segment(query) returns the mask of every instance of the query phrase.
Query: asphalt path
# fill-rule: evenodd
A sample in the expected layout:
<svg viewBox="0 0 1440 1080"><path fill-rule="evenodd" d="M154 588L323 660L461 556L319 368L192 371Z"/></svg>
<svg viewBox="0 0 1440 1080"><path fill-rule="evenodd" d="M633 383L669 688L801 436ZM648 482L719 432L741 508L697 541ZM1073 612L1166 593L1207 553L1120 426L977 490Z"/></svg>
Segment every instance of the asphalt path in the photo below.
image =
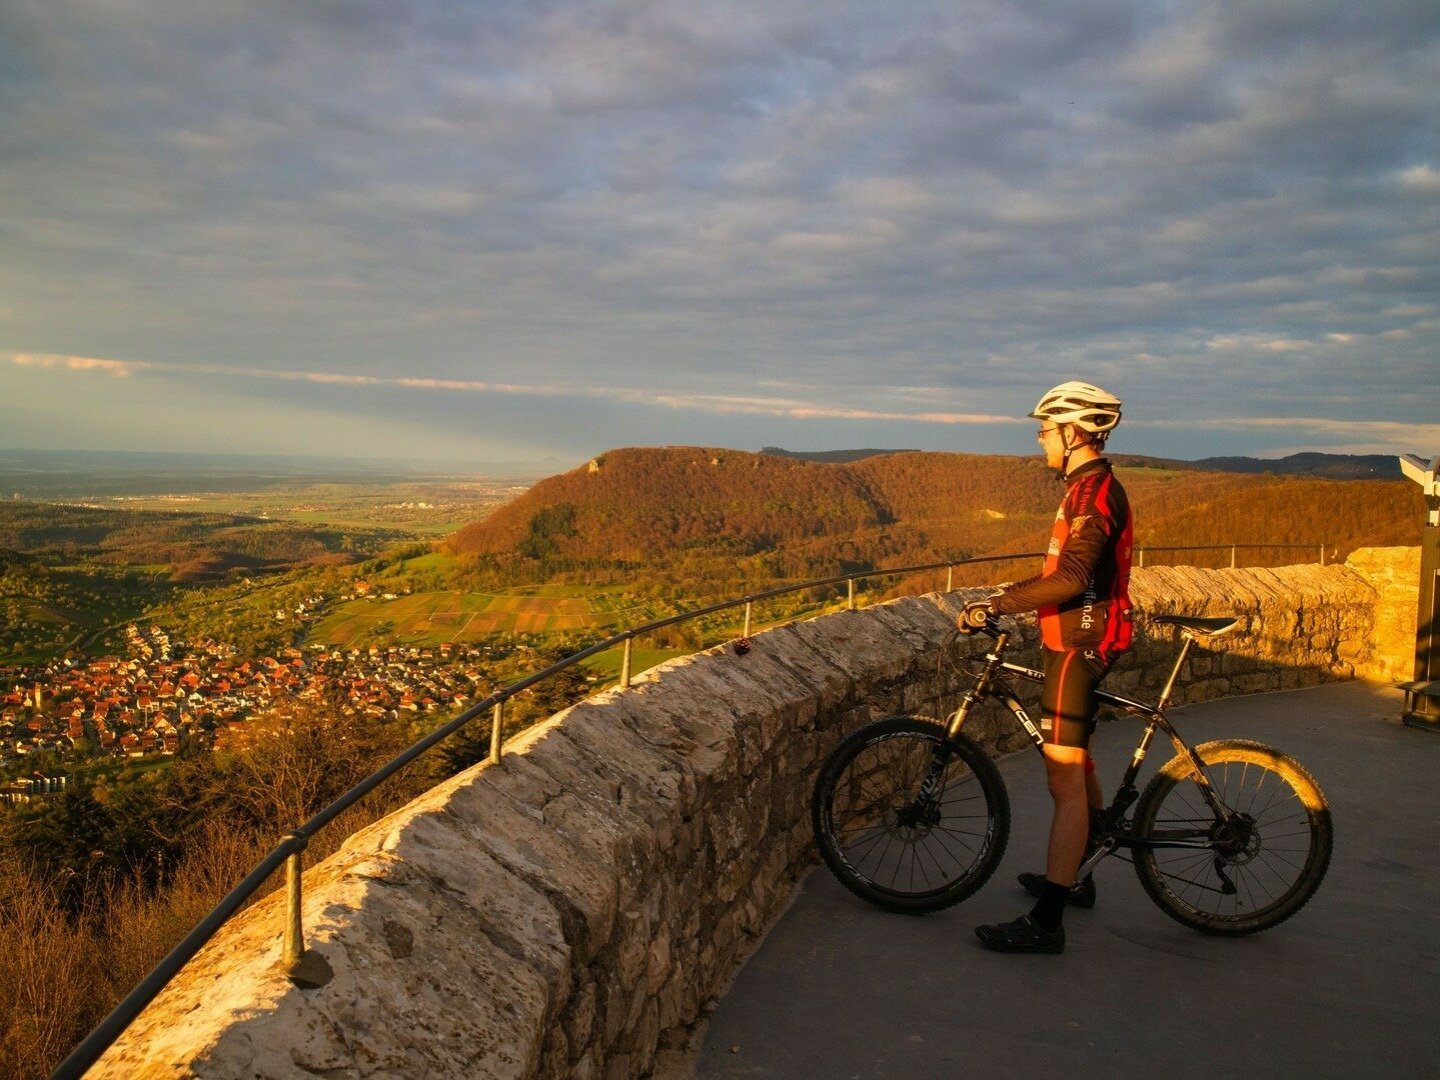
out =
<svg viewBox="0 0 1440 1080"><path fill-rule="evenodd" d="M1066 913L1067 950L1059 956L1005 955L982 950L972 932L976 924L1008 920L1031 906L1014 877L1022 870L1041 870L1051 808L1039 759L1028 751L1000 763L1014 809L1011 841L997 875L972 899L945 911L921 917L887 914L851 896L822 868L803 881L794 903L737 977L710 1021L693 1066L703 1080L800 1080L1073 1077L1257 1078L1432 1077L1440 1073L1440 736L1400 725L1401 693L1386 685L1351 683L1213 702L1177 710L1172 719L1191 743L1230 737L1260 739L1304 762L1329 797L1337 835L1331 868L1314 900L1291 920L1260 934L1234 940L1201 935L1170 920L1143 892L1130 866L1114 858L1100 865L1096 908ZM1094 748L1108 797L1139 734L1139 721L1122 720L1101 726ZM1168 748L1156 743L1141 782L1169 756Z"/></svg>

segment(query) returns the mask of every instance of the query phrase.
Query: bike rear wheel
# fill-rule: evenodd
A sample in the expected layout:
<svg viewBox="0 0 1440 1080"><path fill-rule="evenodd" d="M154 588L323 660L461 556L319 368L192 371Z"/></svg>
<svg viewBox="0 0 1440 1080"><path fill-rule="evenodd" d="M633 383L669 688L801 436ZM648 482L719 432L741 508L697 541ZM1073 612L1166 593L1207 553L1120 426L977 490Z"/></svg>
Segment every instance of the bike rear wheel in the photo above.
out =
<svg viewBox="0 0 1440 1080"><path fill-rule="evenodd" d="M1333 844L1332 819L1322 790L1302 765L1277 750L1255 741L1225 740L1195 746L1216 796L1229 812L1228 820L1217 819L1196 781L1190 760L1183 753L1166 764L1147 786L1137 802L1133 832L1137 839L1208 842L1206 849L1137 848L1134 863L1143 888L1162 910L1184 925L1215 935L1238 936L1267 929L1295 914L1315 894L1328 868Z"/></svg>
<svg viewBox="0 0 1440 1080"><path fill-rule="evenodd" d="M812 824L823 859L845 888L878 907L895 912L924 913L950 906L970 896L990 877L1004 853L1010 824L1009 798L997 768L980 747L962 734L950 739L938 723L914 717L894 717L872 723L847 737L823 764L812 798Z"/></svg>

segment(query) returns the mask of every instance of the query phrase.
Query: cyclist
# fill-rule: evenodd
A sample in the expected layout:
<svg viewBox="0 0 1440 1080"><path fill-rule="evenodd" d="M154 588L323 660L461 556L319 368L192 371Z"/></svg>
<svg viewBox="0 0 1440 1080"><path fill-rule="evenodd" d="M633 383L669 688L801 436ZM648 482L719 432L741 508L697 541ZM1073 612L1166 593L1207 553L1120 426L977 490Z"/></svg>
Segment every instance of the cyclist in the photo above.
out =
<svg viewBox="0 0 1440 1080"><path fill-rule="evenodd" d="M1041 421L1037 436L1048 464L1062 475L1066 489L1058 510L1042 572L1038 576L1004 587L993 597L967 605L967 613L978 606L997 616L1037 610L1041 631L1045 678L1041 707L1041 727L1049 788L1054 804L1045 874L1020 874L1021 884L1039 899L1030 912L1010 922L977 927L976 934L987 948L1010 952L1060 953L1064 949L1063 912L1067 902L1090 907L1095 899L1094 880L1074 881L1087 846L1092 813L1104 805L1088 747L1099 707L1094 692L1118 656L1132 644L1129 592L1133 521L1126 494L1101 451L1121 417L1121 401L1113 395L1088 383L1069 381L1048 390L1029 415Z"/></svg>

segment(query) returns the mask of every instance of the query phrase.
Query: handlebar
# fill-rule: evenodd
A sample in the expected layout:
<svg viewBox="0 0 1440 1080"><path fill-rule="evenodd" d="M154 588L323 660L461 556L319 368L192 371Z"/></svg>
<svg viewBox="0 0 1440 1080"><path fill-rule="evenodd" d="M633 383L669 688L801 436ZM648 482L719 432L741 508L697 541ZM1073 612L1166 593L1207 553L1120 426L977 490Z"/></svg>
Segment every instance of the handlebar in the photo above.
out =
<svg viewBox="0 0 1440 1080"><path fill-rule="evenodd" d="M960 632L968 636L978 632L983 632L992 637L998 637L1001 632L997 616L979 603L965 608L957 618L957 627Z"/></svg>

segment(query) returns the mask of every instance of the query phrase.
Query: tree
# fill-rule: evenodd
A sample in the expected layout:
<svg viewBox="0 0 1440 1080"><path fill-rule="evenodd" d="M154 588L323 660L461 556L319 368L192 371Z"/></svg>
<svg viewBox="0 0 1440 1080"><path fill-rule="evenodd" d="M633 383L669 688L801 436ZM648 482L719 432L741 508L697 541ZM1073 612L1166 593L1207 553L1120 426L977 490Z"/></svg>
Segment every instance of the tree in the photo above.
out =
<svg viewBox="0 0 1440 1080"><path fill-rule="evenodd" d="M412 740L407 724L378 722L359 714L346 714L338 702L321 700L290 703L248 720L224 770L229 799L259 828L279 834L297 826L399 753Z"/></svg>
<svg viewBox="0 0 1440 1080"><path fill-rule="evenodd" d="M565 668L511 700L506 706L504 735L513 734L574 704L588 695L591 689L584 669L576 664ZM439 753L446 775L451 775L486 759L490 753L491 725L478 717L440 745ZM535 668L541 669L566 658L572 653L564 647L551 647L535 654Z"/></svg>
<svg viewBox="0 0 1440 1080"><path fill-rule="evenodd" d="M24 860L38 876L57 887L66 906L73 909L81 903L88 887L99 883L110 873L124 866L109 851L116 822L109 809L98 800L90 786L74 782L60 794L23 812L10 840Z"/></svg>

